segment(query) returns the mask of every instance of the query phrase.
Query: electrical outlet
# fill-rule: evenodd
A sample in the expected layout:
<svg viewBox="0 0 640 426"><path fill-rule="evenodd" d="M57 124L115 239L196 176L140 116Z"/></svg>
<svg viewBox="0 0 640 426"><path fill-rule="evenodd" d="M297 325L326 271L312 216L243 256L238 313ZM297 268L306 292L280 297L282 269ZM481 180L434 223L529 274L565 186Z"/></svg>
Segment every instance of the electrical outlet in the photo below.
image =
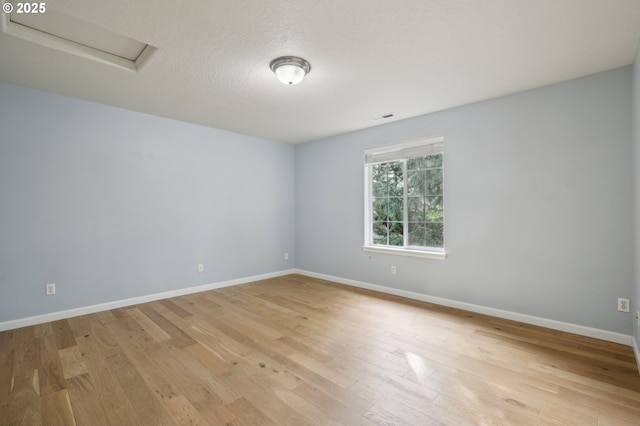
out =
<svg viewBox="0 0 640 426"><path fill-rule="evenodd" d="M198 264L198 271L199 273L203 272L204 268L203 264Z"/></svg>
<svg viewBox="0 0 640 426"><path fill-rule="evenodd" d="M46 284L45 289L45 294L48 296L55 295L56 293L56 284L54 283L49 283L51 284Z"/></svg>
<svg viewBox="0 0 640 426"><path fill-rule="evenodd" d="M618 311L625 312L629 312L629 299L622 298L618 298Z"/></svg>
<svg viewBox="0 0 640 426"><path fill-rule="evenodd" d="M289 255L288 253L284 253L284 260L289 260Z"/></svg>
<svg viewBox="0 0 640 426"><path fill-rule="evenodd" d="M392 275L396 275L397 274L397 270L396 266L391 266L391 273Z"/></svg>

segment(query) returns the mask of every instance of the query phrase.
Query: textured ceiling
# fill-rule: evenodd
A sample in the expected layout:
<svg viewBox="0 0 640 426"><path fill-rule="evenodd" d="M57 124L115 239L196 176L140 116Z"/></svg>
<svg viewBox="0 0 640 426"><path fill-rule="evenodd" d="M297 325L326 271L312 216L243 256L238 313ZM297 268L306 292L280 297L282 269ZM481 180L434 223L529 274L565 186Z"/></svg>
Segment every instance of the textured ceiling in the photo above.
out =
<svg viewBox="0 0 640 426"><path fill-rule="evenodd" d="M640 32L640 0L332 0L312 1L290 0L193 0L182 2L170 0L46 0L47 8L154 46L158 49L141 71L129 71L66 53L0 33L0 81L287 143L301 143L595 73L633 63ZM312 70L301 84L287 87L279 82L268 67L273 58L285 55L298 55L310 61ZM375 120L388 112L396 115L391 119Z"/></svg>

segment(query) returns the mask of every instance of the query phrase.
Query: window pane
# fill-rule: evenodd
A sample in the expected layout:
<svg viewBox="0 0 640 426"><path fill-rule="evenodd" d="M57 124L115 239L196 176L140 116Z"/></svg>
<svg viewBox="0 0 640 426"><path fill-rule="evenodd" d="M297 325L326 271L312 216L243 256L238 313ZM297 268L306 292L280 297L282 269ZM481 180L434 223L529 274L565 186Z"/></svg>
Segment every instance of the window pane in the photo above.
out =
<svg viewBox="0 0 640 426"><path fill-rule="evenodd" d="M388 229L386 223L382 221L378 221L373 223L373 244L382 244L386 245L388 237Z"/></svg>
<svg viewBox="0 0 640 426"><path fill-rule="evenodd" d="M391 222L389 230L389 245L396 246L404 246L403 239L403 224L398 222Z"/></svg>
<svg viewBox="0 0 640 426"><path fill-rule="evenodd" d="M374 235L373 244L382 245L388 245L387 242L387 236L384 236Z"/></svg>
<svg viewBox="0 0 640 426"><path fill-rule="evenodd" d="M408 171L407 176L407 192L409 196L416 195L422 195L425 193L426 183L426 171L422 170L417 171Z"/></svg>
<svg viewBox="0 0 640 426"><path fill-rule="evenodd" d="M426 237L425 246L432 247L443 247L443 223L430 223L425 225L425 231Z"/></svg>
<svg viewBox="0 0 640 426"><path fill-rule="evenodd" d="M374 197L388 196L388 184L387 182L388 166L385 162L381 164L376 164L372 166L372 193Z"/></svg>
<svg viewBox="0 0 640 426"><path fill-rule="evenodd" d="M426 164L425 160L427 160L423 157L417 157L419 158L414 158L407 160L407 169L410 170L415 170L422 169L426 168Z"/></svg>
<svg viewBox="0 0 640 426"><path fill-rule="evenodd" d="M407 245L416 246L425 246L426 236L426 225L423 223L409 223L408 234L409 241Z"/></svg>
<svg viewBox="0 0 640 426"><path fill-rule="evenodd" d="M442 202L443 200L441 196L437 196L435 197L427 197L426 216L426 221L433 223L444 223L443 207Z"/></svg>
<svg viewBox="0 0 640 426"><path fill-rule="evenodd" d="M388 184L388 195L402 197L403 195L404 187L403 166L402 162L394 162L392 163L388 163L388 172L387 176Z"/></svg>
<svg viewBox="0 0 640 426"><path fill-rule="evenodd" d="M408 222L425 222L425 210L426 206L423 197L408 197L407 201L408 217Z"/></svg>
<svg viewBox="0 0 640 426"><path fill-rule="evenodd" d="M372 194L374 197L397 196L403 196L404 187L403 172L403 167L402 162L392 162L386 163L376 164L372 166Z"/></svg>
<svg viewBox="0 0 640 426"><path fill-rule="evenodd" d="M388 205L388 220L392 221L399 222L403 220L403 198L398 197L394 198L390 198Z"/></svg>
<svg viewBox="0 0 640 426"><path fill-rule="evenodd" d="M388 216L388 212L389 208L388 206L389 202L389 198L378 198L373 200L373 210L372 215L374 221L379 220L385 220Z"/></svg>
<svg viewBox="0 0 640 426"><path fill-rule="evenodd" d="M427 190L427 194L432 195L442 195L442 169L432 169L426 171L426 175L427 185L426 183Z"/></svg>
<svg viewBox="0 0 640 426"><path fill-rule="evenodd" d="M425 167L428 168L436 168L434 167L441 168L442 166L442 161L443 157L442 152L438 154L430 155L425 158Z"/></svg>
<svg viewBox="0 0 640 426"><path fill-rule="evenodd" d="M374 180L372 182L372 193L373 197L379 197L386 196L388 191L387 192L387 188L386 179L384 181L376 180L378 181Z"/></svg>

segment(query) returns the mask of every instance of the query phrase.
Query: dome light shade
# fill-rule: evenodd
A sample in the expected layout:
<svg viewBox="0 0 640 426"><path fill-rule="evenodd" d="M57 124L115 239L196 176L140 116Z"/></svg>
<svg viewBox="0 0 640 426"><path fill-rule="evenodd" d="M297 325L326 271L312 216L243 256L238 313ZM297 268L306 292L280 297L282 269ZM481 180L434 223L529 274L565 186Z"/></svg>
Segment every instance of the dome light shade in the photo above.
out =
<svg viewBox="0 0 640 426"><path fill-rule="evenodd" d="M308 61L298 57L289 56L285 56L274 59L270 64L271 69L282 83L288 85L295 85L301 82L306 74L310 71L311 67Z"/></svg>

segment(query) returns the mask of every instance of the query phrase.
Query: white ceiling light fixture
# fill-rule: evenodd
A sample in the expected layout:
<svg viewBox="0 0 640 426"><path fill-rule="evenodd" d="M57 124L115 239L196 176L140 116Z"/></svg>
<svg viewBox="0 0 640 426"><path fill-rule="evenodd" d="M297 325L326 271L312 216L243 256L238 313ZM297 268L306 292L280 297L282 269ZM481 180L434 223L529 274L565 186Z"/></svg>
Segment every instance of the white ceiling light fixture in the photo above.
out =
<svg viewBox="0 0 640 426"><path fill-rule="evenodd" d="M307 73L309 73L311 68L309 62L301 58L293 56L282 56L284 57L279 57L271 61L270 66L271 70L275 73L277 77L283 84L290 85L295 85L301 82Z"/></svg>

